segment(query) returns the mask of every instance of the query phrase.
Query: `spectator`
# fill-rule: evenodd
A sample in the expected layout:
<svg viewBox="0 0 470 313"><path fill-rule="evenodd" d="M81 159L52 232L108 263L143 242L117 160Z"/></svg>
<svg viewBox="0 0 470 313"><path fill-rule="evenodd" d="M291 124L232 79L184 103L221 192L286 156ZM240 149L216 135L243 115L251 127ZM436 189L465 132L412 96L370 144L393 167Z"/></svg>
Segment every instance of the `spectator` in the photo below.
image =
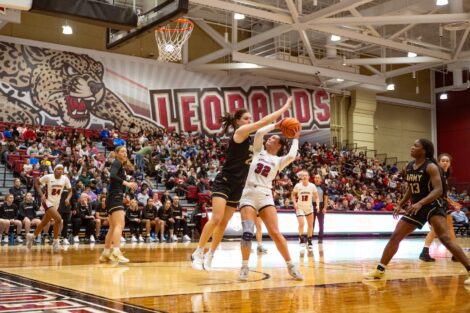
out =
<svg viewBox="0 0 470 313"><path fill-rule="evenodd" d="M14 181L14 186L9 189L9 193L13 195L14 199L14 204L15 204L17 208L19 208L22 201L24 200L25 192L21 185L21 180L18 178L17 177Z"/></svg>
<svg viewBox="0 0 470 313"><path fill-rule="evenodd" d="M90 243L95 243L95 239L93 233L94 229L96 228L96 224L95 219L91 211L91 206L89 202L89 197L86 193L82 193L72 212L72 227L73 239L74 243L79 243L79 233L81 225L85 226L85 233L86 239L88 239Z"/></svg>
<svg viewBox="0 0 470 313"><path fill-rule="evenodd" d="M156 238L159 230L159 220L157 216L158 212L158 211L154 204L154 200L152 198L148 198L145 206L143 210L143 215L142 224L145 224L146 230L146 242L150 242L153 241L151 237L152 226L154 229L155 236ZM157 237L155 241L159 241Z"/></svg>
<svg viewBox="0 0 470 313"><path fill-rule="evenodd" d="M101 236L101 228L105 227L109 227L108 213L108 209L106 205L106 195L100 195L99 200L92 203L92 208L95 213L96 229L97 235L100 235L96 239L100 241L104 241L104 236Z"/></svg>
<svg viewBox="0 0 470 313"><path fill-rule="evenodd" d="M173 217L173 213L171 207L171 202L168 198L164 203L162 207L159 208L158 213L158 217L161 222L160 226L161 234L160 242L164 242L164 234L165 229L167 229L169 234L167 242L171 243L173 240L174 227L175 221Z"/></svg>
<svg viewBox="0 0 470 313"><path fill-rule="evenodd" d="M175 222L174 228L177 230L181 228L182 228L183 232L182 234L183 234L182 240L183 242L187 242L191 241L190 235L188 229L187 221L186 220L183 213L183 209L180 204L179 201L179 197L175 196L172 201L171 208ZM176 236L175 235L172 239L177 240Z"/></svg>
<svg viewBox="0 0 470 313"><path fill-rule="evenodd" d="M16 241L21 244L23 241L21 237L22 223L18 216L19 210L16 204L14 204L14 197L12 194L8 194L5 198L5 202L3 204L0 208L0 220L6 220L8 223L4 222L5 231L7 235L3 242L8 242L8 231L10 225L15 225L17 229L17 236Z"/></svg>
<svg viewBox="0 0 470 313"><path fill-rule="evenodd" d="M142 215L142 210L139 209L138 201L134 199L130 201L129 209L128 209L126 214L128 225L130 229L132 237L131 238L131 242L135 243L136 242L144 242L144 241L141 235Z"/></svg>
<svg viewBox="0 0 470 313"><path fill-rule="evenodd" d="M22 222L25 228L25 234L29 234L31 226L36 226L40 224L42 215L44 215L44 209L39 207L33 200L32 194L28 192L24 197L24 201L20 203L18 217ZM43 234L47 234L49 230L49 224L43 228ZM37 242L41 242L41 238L42 237L38 236Z"/></svg>

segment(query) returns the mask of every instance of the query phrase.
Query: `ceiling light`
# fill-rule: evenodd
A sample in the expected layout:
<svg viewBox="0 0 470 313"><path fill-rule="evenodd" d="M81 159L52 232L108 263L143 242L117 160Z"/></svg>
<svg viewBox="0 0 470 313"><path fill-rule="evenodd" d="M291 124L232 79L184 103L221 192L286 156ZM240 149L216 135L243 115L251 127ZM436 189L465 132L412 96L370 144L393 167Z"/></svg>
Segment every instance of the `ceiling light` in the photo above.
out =
<svg viewBox="0 0 470 313"><path fill-rule="evenodd" d="M388 84L386 88L388 91L392 91L395 90L395 84L391 83L389 84Z"/></svg>
<svg viewBox="0 0 470 313"><path fill-rule="evenodd" d="M341 37L337 35L333 35L335 34L331 35L331 39L330 37L331 41L332 41L334 42L342 40L341 39Z"/></svg>
<svg viewBox="0 0 470 313"><path fill-rule="evenodd" d="M413 52L408 52L407 56L410 58L413 58L417 56L417 54Z"/></svg>
<svg viewBox="0 0 470 313"><path fill-rule="evenodd" d="M234 13L234 19L239 20L241 20L245 19L245 15L243 14L238 13Z"/></svg>
<svg viewBox="0 0 470 313"><path fill-rule="evenodd" d="M436 3L437 6L443 6L448 4L448 0L437 0Z"/></svg>
<svg viewBox="0 0 470 313"><path fill-rule="evenodd" d="M439 100L447 100L448 98L448 94L446 93L442 93L439 98L441 99Z"/></svg>
<svg viewBox="0 0 470 313"><path fill-rule="evenodd" d="M62 33L66 35L69 35L73 34L73 31L71 26L67 25L63 25L62 28L63 28Z"/></svg>
<svg viewBox="0 0 470 313"><path fill-rule="evenodd" d="M342 82L345 80L341 78L337 78L336 81L338 82Z"/></svg>

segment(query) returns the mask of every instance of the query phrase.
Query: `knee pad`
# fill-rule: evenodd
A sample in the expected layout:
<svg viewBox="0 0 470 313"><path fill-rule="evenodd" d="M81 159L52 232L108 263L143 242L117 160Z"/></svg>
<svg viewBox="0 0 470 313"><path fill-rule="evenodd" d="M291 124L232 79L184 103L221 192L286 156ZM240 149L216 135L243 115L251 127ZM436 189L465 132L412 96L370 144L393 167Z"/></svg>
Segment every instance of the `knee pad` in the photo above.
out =
<svg viewBox="0 0 470 313"><path fill-rule="evenodd" d="M246 221L242 221L242 232L243 230L241 245L243 246L247 246L251 245L251 242L254 236L255 223L251 220L244 220Z"/></svg>

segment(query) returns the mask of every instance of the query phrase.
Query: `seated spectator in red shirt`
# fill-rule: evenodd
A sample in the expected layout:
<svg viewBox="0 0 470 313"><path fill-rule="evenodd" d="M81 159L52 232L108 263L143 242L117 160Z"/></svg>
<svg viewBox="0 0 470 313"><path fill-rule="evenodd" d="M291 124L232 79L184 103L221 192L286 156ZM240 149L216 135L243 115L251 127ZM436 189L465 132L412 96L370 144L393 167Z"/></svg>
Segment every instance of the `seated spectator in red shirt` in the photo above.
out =
<svg viewBox="0 0 470 313"><path fill-rule="evenodd" d="M387 211L393 211L395 206L393 202L391 197L389 196L386 197L386 201L385 208L383 208Z"/></svg>
<svg viewBox="0 0 470 313"><path fill-rule="evenodd" d="M26 128L22 134L23 140L28 141L35 141L37 138L38 137L35 131L31 129Z"/></svg>

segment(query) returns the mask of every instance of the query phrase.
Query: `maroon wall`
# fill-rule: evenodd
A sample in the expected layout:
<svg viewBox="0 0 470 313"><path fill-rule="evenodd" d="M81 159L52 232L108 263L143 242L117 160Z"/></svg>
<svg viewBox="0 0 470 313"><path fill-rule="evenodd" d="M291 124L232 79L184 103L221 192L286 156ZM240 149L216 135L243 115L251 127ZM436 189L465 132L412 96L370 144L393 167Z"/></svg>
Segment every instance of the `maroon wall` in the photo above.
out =
<svg viewBox="0 0 470 313"><path fill-rule="evenodd" d="M456 91L448 92L448 100L440 100L439 95L436 95L437 117L437 129L438 153L446 152L452 155L453 159L452 163L453 173L453 183L458 186L466 189L470 187L470 89L460 91ZM442 76L436 74L436 86L442 85ZM452 79L446 76L446 81L447 85L451 84Z"/></svg>

